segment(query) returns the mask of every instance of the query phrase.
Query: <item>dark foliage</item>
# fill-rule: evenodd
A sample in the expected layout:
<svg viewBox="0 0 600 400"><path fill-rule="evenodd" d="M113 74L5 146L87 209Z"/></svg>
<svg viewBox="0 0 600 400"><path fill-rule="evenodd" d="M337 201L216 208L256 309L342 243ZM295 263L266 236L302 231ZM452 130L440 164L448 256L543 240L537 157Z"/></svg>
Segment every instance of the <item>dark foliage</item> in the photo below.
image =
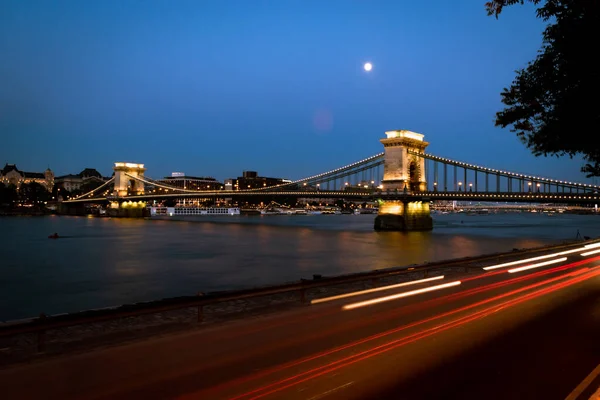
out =
<svg viewBox="0 0 600 400"><path fill-rule="evenodd" d="M567 156L582 155L587 164L581 169L589 176L600 176L600 142L597 138L597 131L600 121L600 102L598 98L600 90L600 71L595 61L596 43L600 36L600 0L528 0L538 6L536 16L548 22L543 34L542 46L537 56L526 68L519 70L509 89L505 88L501 95L506 108L496 114L496 126L509 127L536 156L545 155ZM516 4L523 4L525 0L498 0L485 3L488 14L498 17L504 7Z"/></svg>

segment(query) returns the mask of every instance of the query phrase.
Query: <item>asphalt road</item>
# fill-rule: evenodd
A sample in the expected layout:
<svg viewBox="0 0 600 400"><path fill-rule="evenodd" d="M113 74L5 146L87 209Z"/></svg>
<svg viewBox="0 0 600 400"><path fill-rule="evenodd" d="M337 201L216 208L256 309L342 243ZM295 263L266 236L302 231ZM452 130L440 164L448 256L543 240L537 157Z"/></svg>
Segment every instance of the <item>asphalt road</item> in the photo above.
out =
<svg viewBox="0 0 600 400"><path fill-rule="evenodd" d="M562 256L497 268L478 276L467 276L459 281L444 278L330 301L271 316L258 317L178 334L15 366L0 371L0 393L3 399L165 399L387 399L564 399L600 362L600 253L582 257L579 251ZM509 274L510 269L560 258L568 259ZM383 296L404 296L380 302ZM376 304L361 304L377 298Z"/></svg>

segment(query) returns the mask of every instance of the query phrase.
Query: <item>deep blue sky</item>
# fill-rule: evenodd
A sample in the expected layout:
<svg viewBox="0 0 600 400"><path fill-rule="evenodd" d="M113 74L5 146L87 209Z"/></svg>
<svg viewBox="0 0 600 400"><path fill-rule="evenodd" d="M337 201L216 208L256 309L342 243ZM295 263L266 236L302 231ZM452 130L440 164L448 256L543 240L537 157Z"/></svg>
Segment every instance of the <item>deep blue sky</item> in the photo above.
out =
<svg viewBox="0 0 600 400"><path fill-rule="evenodd" d="M222 179L240 175L243 169L257 170L260 175L297 178L334 168L382 151L379 141L386 130L407 129L426 134L430 153L493 167L565 179L584 181L579 160L533 158L511 131L494 128L494 113L502 108L499 92L514 78L514 70L525 66L540 46L542 26L531 6L511 7L498 20L485 16L484 0L446 1L335 1L249 0L231 1L46 1L6 0L0 3L0 162L16 163L22 170L41 171L49 165L57 174L76 173L88 166L110 175L113 161L145 162L149 176L160 177L179 170L191 175L210 175ZM367 61L374 63L374 70L367 74L361 66Z"/></svg>

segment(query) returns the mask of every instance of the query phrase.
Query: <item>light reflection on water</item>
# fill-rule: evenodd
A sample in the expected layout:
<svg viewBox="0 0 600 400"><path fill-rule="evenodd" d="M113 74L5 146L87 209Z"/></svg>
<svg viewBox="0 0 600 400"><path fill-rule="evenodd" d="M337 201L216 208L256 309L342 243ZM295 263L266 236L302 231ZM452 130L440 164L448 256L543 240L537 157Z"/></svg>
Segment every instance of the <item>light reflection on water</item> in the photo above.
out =
<svg viewBox="0 0 600 400"><path fill-rule="evenodd" d="M0 218L0 319L12 319L36 315L41 312L52 313L66 312L203 292L256 286L312 278L312 274L333 275L468 256L534 246L575 238L578 229L582 235L595 237L600 235L597 217L561 215L552 218L539 214L504 214L481 216L451 214L436 216L434 232L373 232L373 215L269 216L221 216L204 219L200 217L182 221L63 217L15 218ZM52 232L58 232L63 238L56 240L46 239Z"/></svg>

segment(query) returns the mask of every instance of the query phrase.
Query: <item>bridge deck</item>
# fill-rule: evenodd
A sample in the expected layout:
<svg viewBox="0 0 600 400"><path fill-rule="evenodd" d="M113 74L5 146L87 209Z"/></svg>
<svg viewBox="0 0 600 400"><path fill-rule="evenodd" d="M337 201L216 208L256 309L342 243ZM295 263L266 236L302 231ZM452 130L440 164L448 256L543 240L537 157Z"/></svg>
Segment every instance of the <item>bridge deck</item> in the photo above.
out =
<svg viewBox="0 0 600 400"><path fill-rule="evenodd" d="M207 192L189 193L155 194L150 194L121 197L105 197L71 200L63 202L67 204L78 203L112 201L137 201L156 200L174 198L215 198L266 197L328 198L349 199L373 199L413 201L429 201L444 200L500 202L559 203L595 204L600 202L600 196L596 193L548 193L482 192L427 192L411 193L378 191L374 192L328 191L205 191Z"/></svg>

